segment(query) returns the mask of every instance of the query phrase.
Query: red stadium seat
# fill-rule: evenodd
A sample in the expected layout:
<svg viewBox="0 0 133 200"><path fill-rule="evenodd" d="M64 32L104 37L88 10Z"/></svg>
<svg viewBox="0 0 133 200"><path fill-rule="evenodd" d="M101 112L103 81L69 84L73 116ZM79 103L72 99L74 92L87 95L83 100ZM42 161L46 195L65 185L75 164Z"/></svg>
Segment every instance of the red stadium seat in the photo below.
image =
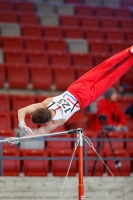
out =
<svg viewBox="0 0 133 200"><path fill-rule="evenodd" d="M0 65L0 88L3 88L5 83L6 76L5 75L5 66L1 64Z"/></svg>
<svg viewBox="0 0 133 200"><path fill-rule="evenodd" d="M25 64L26 62L26 55L24 51L20 50L4 50L5 61L6 63L15 64Z"/></svg>
<svg viewBox="0 0 133 200"><path fill-rule="evenodd" d="M23 42L21 37L8 37L6 36L1 38L2 43L2 47L5 49L12 50L12 49L17 50L22 50L23 48Z"/></svg>
<svg viewBox="0 0 133 200"><path fill-rule="evenodd" d="M16 10L15 9L15 3L13 2L8 1L8 4L7 1L0 1L0 11L8 11L8 12Z"/></svg>
<svg viewBox="0 0 133 200"><path fill-rule="evenodd" d="M52 69L50 67L46 67L43 65L31 65L30 68L31 73L31 77L32 87L35 89L51 89L52 83L52 78L53 80L52 73Z"/></svg>
<svg viewBox="0 0 133 200"><path fill-rule="evenodd" d="M65 40L61 39L54 38L52 39L47 39L46 42L46 46L48 51L52 51L56 52L60 51L61 52L66 52L67 50L67 46Z"/></svg>
<svg viewBox="0 0 133 200"><path fill-rule="evenodd" d="M38 125L33 123L31 120L31 115L26 115L25 119L26 125L32 129L37 129L38 127ZM18 129L18 116L17 112L13 112L12 114L13 120L13 127L16 129Z"/></svg>
<svg viewBox="0 0 133 200"><path fill-rule="evenodd" d="M70 162L69 160L53 160L52 163L52 172L53 176L65 176L67 172L68 167ZM59 152L55 152L50 155L53 157L61 157L65 158L67 157L71 158L72 154L72 151L57 151ZM68 176L75 176L76 174L77 164L76 160L73 160Z"/></svg>
<svg viewBox="0 0 133 200"><path fill-rule="evenodd" d="M0 112L0 129L11 129L11 117L9 112Z"/></svg>
<svg viewBox="0 0 133 200"><path fill-rule="evenodd" d="M105 38L105 31L101 29L97 28L99 29L95 28L92 28L94 29L86 29L85 32L85 36L88 40L93 41L97 41L95 40L99 41L103 42L102 41L104 42Z"/></svg>
<svg viewBox="0 0 133 200"><path fill-rule="evenodd" d="M118 53L123 50L127 48L128 48L128 44L124 42L123 43L121 42L114 42L110 44L111 48L112 55L113 54L114 54Z"/></svg>
<svg viewBox="0 0 133 200"><path fill-rule="evenodd" d="M20 170L20 161L18 160L4 160L3 163L3 175L6 176L19 176ZM17 158L18 156L19 158L19 151L14 149L4 149L3 152L3 156L13 156Z"/></svg>
<svg viewBox="0 0 133 200"><path fill-rule="evenodd" d="M95 11L98 16L99 18L99 16L106 17L112 17L113 15L113 9L109 7L97 7L96 6Z"/></svg>
<svg viewBox="0 0 133 200"><path fill-rule="evenodd" d="M29 25L33 24L34 24L34 25L39 23L38 16L36 14L32 13L25 13L21 12L23 13L19 13L18 17L19 21L19 23L27 24L31 24Z"/></svg>
<svg viewBox="0 0 133 200"><path fill-rule="evenodd" d="M118 99L118 103L119 107L124 114L126 110L130 105L133 101L133 98L129 97L125 97L127 96L123 97L119 97Z"/></svg>
<svg viewBox="0 0 133 200"><path fill-rule="evenodd" d="M80 78L82 76L90 70L90 68L88 67L74 67L76 74L76 79Z"/></svg>
<svg viewBox="0 0 133 200"><path fill-rule="evenodd" d="M92 138L95 139L97 139L99 134L99 130L98 132L96 131L86 129L85 131L84 129L84 135L88 137L92 143L95 149L97 148L97 141L93 141ZM87 153L89 150L93 150L92 149L86 142L86 147Z"/></svg>
<svg viewBox="0 0 133 200"><path fill-rule="evenodd" d="M9 96L4 94L0 94L0 111L8 111L6 112L10 111L10 105Z"/></svg>
<svg viewBox="0 0 133 200"><path fill-rule="evenodd" d="M75 73L73 68L69 68L69 67L64 68L60 67L62 68L54 68L54 72L55 84L57 90L66 90L69 86L69 85L75 81Z"/></svg>
<svg viewBox="0 0 133 200"><path fill-rule="evenodd" d="M75 27L77 26L78 28L79 24L79 20L77 16L60 16L60 23L62 26Z"/></svg>
<svg viewBox="0 0 133 200"><path fill-rule="evenodd" d="M40 65L38 64L44 65L48 65L49 63L48 64L49 61L48 54L42 51L33 51L35 52L31 51L27 51L28 62L31 64L36 64Z"/></svg>
<svg viewBox="0 0 133 200"><path fill-rule="evenodd" d="M132 17L132 13L130 9L126 8L115 8L114 11L116 17L130 18Z"/></svg>
<svg viewBox="0 0 133 200"><path fill-rule="evenodd" d="M126 143L126 150L131 153L132 156L133 154L133 141L128 141ZM133 140L133 132L127 132L126 135L126 139L130 139L128 140L132 139Z"/></svg>
<svg viewBox="0 0 133 200"><path fill-rule="evenodd" d="M22 88L24 89L25 87L25 90L28 86L29 82L29 70L27 66L27 65L12 63L13 64L8 64L7 67L7 72L8 80L9 88L20 88L18 89Z"/></svg>
<svg viewBox="0 0 133 200"><path fill-rule="evenodd" d="M24 47L28 50L29 50L44 51L45 49L45 44L44 40L40 37L32 37L34 38L28 37L26 37L23 39L24 43Z"/></svg>
<svg viewBox="0 0 133 200"><path fill-rule="evenodd" d="M30 2L16 2L16 7L18 11L23 12L28 12L26 13L34 12L35 11L34 4Z"/></svg>
<svg viewBox="0 0 133 200"><path fill-rule="evenodd" d="M112 146L115 150L119 150L124 148L124 143L120 141L111 141ZM114 132L108 132L109 137L110 140L111 138L122 139L124 137L123 134L124 133ZM104 144L104 150L106 154L106 150L110 150L110 143L107 141L105 141ZM106 132L104 136L106 138L108 138L106 135Z"/></svg>
<svg viewBox="0 0 133 200"><path fill-rule="evenodd" d="M132 70L128 70L124 75L123 85L125 93L126 92L132 92L133 90L133 70L131 69Z"/></svg>
<svg viewBox="0 0 133 200"><path fill-rule="evenodd" d="M41 37L42 35L42 30L41 26L37 25L21 25L21 31L23 36L37 37Z"/></svg>
<svg viewBox="0 0 133 200"><path fill-rule="evenodd" d="M107 39L108 40L112 42L113 41L117 41L115 42L119 41L117 42L121 41L119 42L125 42L125 36L124 32L123 32L119 30L110 30L110 29L106 31L106 35Z"/></svg>
<svg viewBox="0 0 133 200"><path fill-rule="evenodd" d="M88 128L91 130L96 130L96 127L94 127L94 123L97 117L95 113L87 113L87 115L88 121L87 119L88 123Z"/></svg>
<svg viewBox="0 0 133 200"><path fill-rule="evenodd" d="M63 53L60 52L56 53L52 53L48 54L50 55L50 63L53 65L62 67L71 66L71 58L69 54L67 53Z"/></svg>
<svg viewBox="0 0 133 200"><path fill-rule="evenodd" d="M126 7L133 6L133 1L132 0L128 0L124 1L126 0L121 0L121 3L123 7Z"/></svg>
<svg viewBox="0 0 133 200"><path fill-rule="evenodd" d="M5 10L2 12L0 12L0 22L7 23L17 23L18 21L17 14L13 12L5 12Z"/></svg>
<svg viewBox="0 0 133 200"><path fill-rule="evenodd" d="M96 28L100 27L100 22L98 18L96 17L80 17L81 25L81 26L91 28L89 27L93 28Z"/></svg>
<svg viewBox="0 0 133 200"><path fill-rule="evenodd" d="M1 139L9 137L15 137L16 136L14 131L11 129L0 129L0 137ZM17 149L16 145L9 145L5 143L2 143L2 148L3 150L8 149Z"/></svg>
<svg viewBox="0 0 133 200"><path fill-rule="evenodd" d="M130 176L131 166L131 164L129 160L121 160L119 159L121 163L121 166L122 176ZM118 168L115 167L115 165L114 161L110 160L108 160L107 163L107 165L111 171L115 176L121 176L121 174ZM124 150L116 150L115 152L116 158L119 157L124 157L122 158L126 157L130 157L128 152L127 152ZM106 157L114 157L111 151L106 151ZM112 176L109 171L108 172L107 170L108 176Z"/></svg>
<svg viewBox="0 0 133 200"><path fill-rule="evenodd" d="M101 24L103 28L117 29L119 28L119 20L116 18L112 18L114 17L110 18L101 18Z"/></svg>
<svg viewBox="0 0 133 200"><path fill-rule="evenodd" d="M94 13L94 8L86 5L85 6L83 5L76 5L75 7L75 11L77 15L81 15L90 16L92 15L93 17Z"/></svg>
<svg viewBox="0 0 133 200"><path fill-rule="evenodd" d="M34 96L26 95L11 95L11 97L12 107L13 111L17 111L21 108L25 107L31 104L34 104L35 102L35 97Z"/></svg>
<svg viewBox="0 0 133 200"><path fill-rule="evenodd" d="M68 139L69 137L69 135L63 135L61 136L54 136L51 138L56 139L58 140L54 141L47 141L47 149L46 147L47 151L47 152L52 153L58 151L56 150L60 151L71 150L72 146L71 141L63 141L63 139ZM54 132L56 132L55 129Z"/></svg>
<svg viewBox="0 0 133 200"><path fill-rule="evenodd" d="M87 119L83 111L79 111L77 112L69 119L68 120L66 123L68 129L74 128L81 127L84 129L87 129Z"/></svg>
<svg viewBox="0 0 133 200"><path fill-rule="evenodd" d="M92 68L93 66L93 59L91 55L85 54L71 54L73 65L77 67L88 67L88 69Z"/></svg>
<svg viewBox="0 0 133 200"><path fill-rule="evenodd" d="M96 55L92 56L94 57L94 61L95 65L96 66L103 62L111 56L108 54L104 54L107 52L103 52L103 54Z"/></svg>
<svg viewBox="0 0 133 200"><path fill-rule="evenodd" d="M105 31L100 29L86 29L85 31L85 35L86 39L90 40L88 41L94 40L94 41L98 40L101 41L105 39Z"/></svg>
<svg viewBox="0 0 133 200"><path fill-rule="evenodd" d="M126 37L127 41L131 42L129 41L133 42L133 31L131 30L127 31L126 31L125 35L126 33Z"/></svg>
<svg viewBox="0 0 133 200"><path fill-rule="evenodd" d="M37 103L39 103L43 101L47 98L56 96L56 94L47 94L45 95L37 95L36 98Z"/></svg>
<svg viewBox="0 0 133 200"><path fill-rule="evenodd" d="M64 36L67 38L74 38L72 39L84 38L84 33L83 29L79 28L72 27L68 28L70 27L65 27L63 28L64 32Z"/></svg>
<svg viewBox="0 0 133 200"><path fill-rule="evenodd" d="M49 27L45 26L47 27L42 27L43 33L45 37L52 38L63 38L63 32L62 27Z"/></svg>
<svg viewBox="0 0 133 200"><path fill-rule="evenodd" d="M15 137L15 132L11 129L0 129L0 137ZM10 145L7 146L12 147ZM4 143L3 142L3 144L4 144Z"/></svg>
<svg viewBox="0 0 133 200"><path fill-rule="evenodd" d="M97 162L95 171L94 176L102 176L104 172L104 167L103 163L99 160ZM87 168L88 176L92 176L92 172L94 164L94 160L89 160L88 162L87 160L88 166L88 170ZM89 158L94 157L96 157L96 154L92 149L88 151L87 155ZM100 154L99 155L102 157L103 157L103 155L102 151L98 153Z"/></svg>
<svg viewBox="0 0 133 200"><path fill-rule="evenodd" d="M109 44L107 43L99 42L101 41L93 42L89 41L88 44L89 44L89 48L91 53L101 53L106 54L110 53L110 51Z"/></svg>
<svg viewBox="0 0 133 200"><path fill-rule="evenodd" d="M23 150L22 152L22 156L25 157L33 157L33 160L31 159L25 160L23 161L24 165L24 175L27 176L47 176L48 174L48 169L49 171L48 165L48 161L46 160L41 160L41 159L36 161L35 159L34 161L34 158L40 157L44 158L45 156L47 159L48 155L47 152L43 150Z"/></svg>
<svg viewBox="0 0 133 200"><path fill-rule="evenodd" d="M126 119L126 126L128 127L129 131L133 131L133 118L129 116L127 116Z"/></svg>
<svg viewBox="0 0 133 200"><path fill-rule="evenodd" d="M132 31L132 29L133 19L123 19L123 17L120 21L121 25L122 28L126 30L129 29Z"/></svg>

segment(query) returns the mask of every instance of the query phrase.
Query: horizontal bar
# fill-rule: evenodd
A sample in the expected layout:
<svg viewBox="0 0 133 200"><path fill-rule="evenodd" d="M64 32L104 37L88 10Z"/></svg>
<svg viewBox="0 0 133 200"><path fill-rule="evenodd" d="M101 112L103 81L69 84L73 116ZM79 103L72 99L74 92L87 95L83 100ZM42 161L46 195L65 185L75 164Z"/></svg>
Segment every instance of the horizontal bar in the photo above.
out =
<svg viewBox="0 0 133 200"><path fill-rule="evenodd" d="M133 142L133 138L126 138L128 139L124 138L119 139L121 138L109 138L111 139L105 138L89 138L92 142L95 141L104 141L102 142L106 141L110 141L123 142L130 141L128 142ZM50 141L75 141L78 139L76 138L64 138L59 137L55 138L38 138L39 140ZM1 140L2 139L4 138L2 137L0 137L0 142L1 143L5 142L5 140ZM37 138L36 139L37 141Z"/></svg>
<svg viewBox="0 0 133 200"><path fill-rule="evenodd" d="M37 135L32 136L32 134L29 136L24 136L19 138L13 139L11 139L11 142L20 141L27 141L39 138L44 137L59 136L57 135L71 134L77 133L77 129L72 129L67 131L61 132L51 133L47 134ZM1 143L5 142L5 140L0 140L0 144Z"/></svg>
<svg viewBox="0 0 133 200"><path fill-rule="evenodd" d="M35 157L31 156L33 157L29 156L23 157L7 156L2 156L2 159L5 160L46 160L50 161L55 160L71 160L71 157L38 157L40 156ZM130 158L126 157L116 157L118 158L112 157L102 157L102 159L106 161L111 160L115 161L116 160L121 160L119 161L123 160L128 161L128 160L133 161L133 158L129 157ZM99 157L87 157L85 158L84 156L83 160L88 160L86 161L93 160L100 160ZM75 155L74 160L78 160L78 156L77 158Z"/></svg>

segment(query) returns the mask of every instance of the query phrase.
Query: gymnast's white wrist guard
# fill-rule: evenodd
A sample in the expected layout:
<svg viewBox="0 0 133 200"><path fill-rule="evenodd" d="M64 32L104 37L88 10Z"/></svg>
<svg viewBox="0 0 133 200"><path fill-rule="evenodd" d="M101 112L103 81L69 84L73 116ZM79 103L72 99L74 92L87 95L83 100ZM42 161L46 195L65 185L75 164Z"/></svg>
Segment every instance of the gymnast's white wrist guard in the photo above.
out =
<svg viewBox="0 0 133 200"><path fill-rule="evenodd" d="M18 125L20 128L22 125L26 125L26 123L24 121L20 121Z"/></svg>

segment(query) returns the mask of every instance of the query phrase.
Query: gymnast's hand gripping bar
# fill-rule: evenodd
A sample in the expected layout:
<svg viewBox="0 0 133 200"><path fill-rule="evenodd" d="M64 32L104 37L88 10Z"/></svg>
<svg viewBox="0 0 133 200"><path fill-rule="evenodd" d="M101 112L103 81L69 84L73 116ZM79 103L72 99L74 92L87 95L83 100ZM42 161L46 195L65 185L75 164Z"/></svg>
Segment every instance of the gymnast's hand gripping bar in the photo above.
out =
<svg viewBox="0 0 133 200"><path fill-rule="evenodd" d="M20 141L24 142L27 141L32 140L43 137L48 137L61 135L68 134L72 134L77 133L79 129L72 129L67 131L61 132L51 133L47 134L37 135L32 136L32 134L29 136L24 136L19 138L15 137L17 138L13 138L9 139L12 141L10 142ZM0 140L0 144L1 143L5 142L5 140Z"/></svg>

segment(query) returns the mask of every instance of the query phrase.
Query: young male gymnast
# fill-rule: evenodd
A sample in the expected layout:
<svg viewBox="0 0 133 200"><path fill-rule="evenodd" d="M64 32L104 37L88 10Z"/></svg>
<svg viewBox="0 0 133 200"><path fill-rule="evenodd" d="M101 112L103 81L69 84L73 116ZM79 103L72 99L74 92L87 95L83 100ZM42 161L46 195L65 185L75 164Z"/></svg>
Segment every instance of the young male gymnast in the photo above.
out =
<svg viewBox="0 0 133 200"><path fill-rule="evenodd" d="M63 125L74 113L83 108L84 108L93 102L118 80L133 64L133 46L113 56L89 71L69 86L67 90L62 94L58 96L52 98L48 98L41 103L33 104L19 110L18 111L18 119L19 123L18 126L24 131L26 135L32 134L33 135L39 135L51 132L52 131L59 126ZM33 133L31 129L26 126L25 119L26 114L32 114L32 122L36 124L44 124L46 125L38 129ZM12 142L10 137L5 139L8 144L14 144L17 142Z"/></svg>

